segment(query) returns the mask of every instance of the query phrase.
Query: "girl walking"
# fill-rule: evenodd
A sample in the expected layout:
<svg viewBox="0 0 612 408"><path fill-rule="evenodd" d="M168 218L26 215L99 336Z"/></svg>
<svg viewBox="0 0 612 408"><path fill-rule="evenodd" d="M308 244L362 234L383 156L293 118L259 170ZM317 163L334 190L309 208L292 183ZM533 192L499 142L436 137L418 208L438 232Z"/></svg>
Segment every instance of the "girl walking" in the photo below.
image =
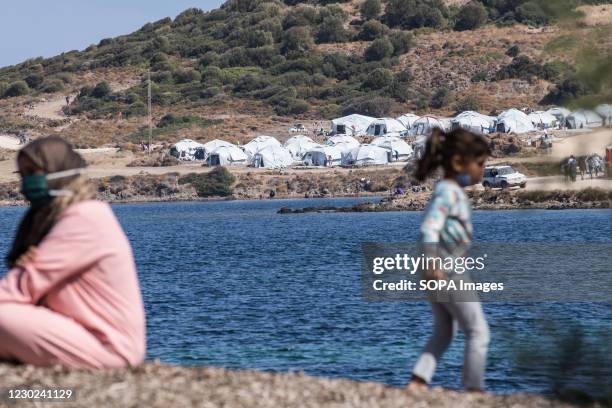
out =
<svg viewBox="0 0 612 408"><path fill-rule="evenodd" d="M476 184L482 179L484 164L490 152L486 139L463 129L458 129L447 133L435 128L426 145L424 154L420 160L415 175L421 182L439 168L443 170L443 178L437 183L424 217L420 230L421 234L420 241L426 255L436 257L463 256L469 247L472 237L471 206L462 187ZM413 390L426 389L432 378L439 360L452 341L457 325L465 333L465 346L462 379L465 390L479 392L484 390L484 375L489 336L489 329L480 302L476 299L468 302L459 300L451 293L442 301L438 300L434 294L429 294L433 317L433 331L414 367L408 388ZM425 271L425 279L432 280L450 279L445 271L431 268Z"/></svg>

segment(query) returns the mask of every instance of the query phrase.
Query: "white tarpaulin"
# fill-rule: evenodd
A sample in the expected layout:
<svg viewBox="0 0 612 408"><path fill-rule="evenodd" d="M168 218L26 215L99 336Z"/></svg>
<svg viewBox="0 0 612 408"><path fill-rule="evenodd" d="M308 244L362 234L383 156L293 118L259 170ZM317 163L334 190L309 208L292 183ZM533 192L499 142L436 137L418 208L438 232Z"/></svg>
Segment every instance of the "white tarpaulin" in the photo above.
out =
<svg viewBox="0 0 612 408"><path fill-rule="evenodd" d="M404 126L406 129L410 130L413 124L419 117L420 116L410 113L406 113L408 114L404 114L397 118L397 120L401 122Z"/></svg>
<svg viewBox="0 0 612 408"><path fill-rule="evenodd" d="M303 157L303 161L305 165L310 166L336 166L342 164L342 152L338 148L334 146L324 145L319 145L313 147L306 152Z"/></svg>
<svg viewBox="0 0 612 408"><path fill-rule="evenodd" d="M497 127L497 131L503 133L514 133L519 134L534 131L536 130L527 114L517 109L512 108L503 112L498 116Z"/></svg>
<svg viewBox="0 0 612 408"><path fill-rule="evenodd" d="M590 110L580 110L570 114L566 119L566 123L568 128L573 129L592 128L599 127L603 125L603 121L602 117L595 112Z"/></svg>
<svg viewBox="0 0 612 408"><path fill-rule="evenodd" d="M413 154L413 150L411 146L403 140L397 137L391 136L382 136L374 139L370 144L376 146L384 148L390 152L391 161L404 161L409 159Z"/></svg>
<svg viewBox="0 0 612 408"><path fill-rule="evenodd" d="M254 167L273 168L283 168L289 166L293 163L293 159L288 150L281 146L269 145L257 151L251 158L250 165Z"/></svg>
<svg viewBox="0 0 612 408"><path fill-rule="evenodd" d="M331 120L332 126L332 135L345 135L358 136L365 135L365 133L370 124L377 119L371 117L357 114L352 114L347 116Z"/></svg>
<svg viewBox="0 0 612 408"><path fill-rule="evenodd" d="M386 135L399 136L403 136L407 131L406 127L398 120L391 118L379 118L372 122L369 126L366 131L366 135L381 136Z"/></svg>
<svg viewBox="0 0 612 408"><path fill-rule="evenodd" d="M441 119L433 116L426 115L418 118L413 124L409 132L411 136L426 135L430 135L434 128L439 128L443 130L446 129Z"/></svg>
<svg viewBox="0 0 612 408"><path fill-rule="evenodd" d="M462 128L473 132L487 134L495 131L495 126L496 118L473 111L464 111L452 119L452 124L451 128Z"/></svg>
<svg viewBox="0 0 612 408"><path fill-rule="evenodd" d="M223 140L218 139L214 139L214 140L207 142L203 144L206 154L208 154L219 147L226 146L226 147L233 146L235 146L231 143Z"/></svg>
<svg viewBox="0 0 612 408"><path fill-rule="evenodd" d="M269 136L265 136L261 135L263 136L258 136L243 146L244 151L247 155L250 158L260 150L266 147L271 146L282 147L279 141L273 137Z"/></svg>
<svg viewBox="0 0 612 408"><path fill-rule="evenodd" d="M596 112L603 118L605 123L604 124L608 126L612 125L612 105L610 104L601 104L603 105L598 105L595 109Z"/></svg>
<svg viewBox="0 0 612 408"><path fill-rule="evenodd" d="M196 142L190 139L184 139L174 144L171 148L170 154L176 157L180 160L187 161L191 161L196 160L196 152L204 148L203 144ZM204 159L204 157L201 158Z"/></svg>
<svg viewBox="0 0 612 408"><path fill-rule="evenodd" d="M380 165L389 163L388 156L388 150L381 147L368 144L363 144L358 147L350 151L350 153L346 154L343 159L345 164L360 166L373 165Z"/></svg>
<svg viewBox="0 0 612 408"><path fill-rule="evenodd" d="M248 157L241 149L231 144L227 146L220 146L208 153L206 161L208 166L224 165L222 166L231 165L246 165L248 162Z"/></svg>
<svg viewBox="0 0 612 408"><path fill-rule="evenodd" d="M570 115L571 113L568 109L561 107L555 107L548 109L546 112L556 117L558 123L565 123L565 121L566 117Z"/></svg>
<svg viewBox="0 0 612 408"><path fill-rule="evenodd" d="M532 123L535 127L543 129L555 127L557 126L558 121L556 117L550 113L543 111L534 111L536 112L531 112L528 116Z"/></svg>
<svg viewBox="0 0 612 408"><path fill-rule="evenodd" d="M310 149L316 146L320 146L321 145L313 141L310 137L303 135L298 135L290 138L285 142L284 147L290 152L292 156L295 161L301 161L305 153Z"/></svg>
<svg viewBox="0 0 612 408"><path fill-rule="evenodd" d="M342 135L333 136L328 138L324 144L337 147L342 153L346 153L352 149L359 146L360 142L354 138L350 136Z"/></svg>

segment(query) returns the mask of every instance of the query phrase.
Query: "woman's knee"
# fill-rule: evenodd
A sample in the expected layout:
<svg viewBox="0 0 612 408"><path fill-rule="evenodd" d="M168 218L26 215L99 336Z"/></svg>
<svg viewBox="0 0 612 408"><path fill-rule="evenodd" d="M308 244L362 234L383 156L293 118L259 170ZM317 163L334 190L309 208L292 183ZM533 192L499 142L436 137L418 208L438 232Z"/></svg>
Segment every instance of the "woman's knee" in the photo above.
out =
<svg viewBox="0 0 612 408"><path fill-rule="evenodd" d="M479 322L466 330L466 336L467 340L473 344L476 344L482 347L487 347L490 342L490 332L489 327L485 319L484 321Z"/></svg>

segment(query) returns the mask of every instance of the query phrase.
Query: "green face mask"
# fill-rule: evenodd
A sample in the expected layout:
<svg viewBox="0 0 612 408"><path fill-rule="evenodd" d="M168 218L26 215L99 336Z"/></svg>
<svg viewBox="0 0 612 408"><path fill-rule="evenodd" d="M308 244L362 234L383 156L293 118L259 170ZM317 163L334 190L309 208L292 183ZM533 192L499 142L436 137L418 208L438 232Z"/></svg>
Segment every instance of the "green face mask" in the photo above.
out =
<svg viewBox="0 0 612 408"><path fill-rule="evenodd" d="M83 169L79 168L45 174L36 174L22 177L22 193L29 202L34 206L49 202L54 196L67 195L71 195L71 191L49 189L48 184L48 180L52 180L77 175L82 173Z"/></svg>

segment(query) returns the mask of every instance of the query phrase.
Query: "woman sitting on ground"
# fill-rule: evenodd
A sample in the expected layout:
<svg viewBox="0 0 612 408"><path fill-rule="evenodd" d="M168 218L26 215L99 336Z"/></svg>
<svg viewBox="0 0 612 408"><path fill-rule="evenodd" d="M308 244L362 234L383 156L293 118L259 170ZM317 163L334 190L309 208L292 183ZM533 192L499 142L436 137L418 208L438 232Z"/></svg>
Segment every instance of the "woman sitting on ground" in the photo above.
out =
<svg viewBox="0 0 612 408"><path fill-rule="evenodd" d="M145 350L145 327L144 310L131 248L127 239L108 204L95 200L95 191L86 178L80 174L85 166L84 160L61 138L52 136L36 140L25 147L18 154L17 162L22 181L22 192L31 205L20 224L10 251L6 259L10 270L0 281L0 359L42 366L59 364L72 367L93 369L132 366L143 362Z"/></svg>

